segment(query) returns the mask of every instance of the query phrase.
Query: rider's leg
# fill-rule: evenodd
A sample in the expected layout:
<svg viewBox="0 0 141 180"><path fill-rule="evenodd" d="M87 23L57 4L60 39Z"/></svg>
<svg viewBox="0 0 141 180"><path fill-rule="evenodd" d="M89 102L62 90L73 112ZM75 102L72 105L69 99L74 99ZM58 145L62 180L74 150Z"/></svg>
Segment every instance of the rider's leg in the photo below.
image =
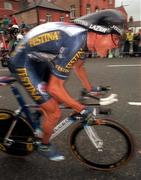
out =
<svg viewBox="0 0 141 180"><path fill-rule="evenodd" d="M55 126L59 119L61 112L60 114L59 106L56 101L52 99L50 95L45 91L44 92L44 87L48 80L50 71L50 66L49 68L48 63L37 61L37 62L33 60L28 60L30 61L26 61L26 65L22 68L18 68L17 71L21 81L24 86L33 99L37 104L41 105L41 108L44 114L43 127L45 133L43 136L43 143L39 144L38 148L38 152L42 155L45 156L51 160L58 161L63 160L64 156L58 152L56 150L52 145L48 143L50 135L51 135L53 127ZM49 72L46 75L45 72Z"/></svg>
<svg viewBox="0 0 141 180"><path fill-rule="evenodd" d="M50 99L46 102L40 105L41 110L43 113L43 117L44 117L43 119L42 126L44 134L43 135L43 143L47 144L49 143L49 139L52 133L54 128L58 122L61 116L61 111L59 107L59 105L57 101L54 99L52 98Z"/></svg>
<svg viewBox="0 0 141 180"><path fill-rule="evenodd" d="M54 146L49 143L49 139L52 133L54 128L58 122L60 118L61 114L61 110L59 109L59 105L57 101L55 99L51 98L46 102L40 105L40 108L43 113L43 116L44 118L42 122L43 134L42 144L39 146L38 151L41 155L46 156L51 160L54 161L60 161L65 159L65 157L59 152L54 147Z"/></svg>

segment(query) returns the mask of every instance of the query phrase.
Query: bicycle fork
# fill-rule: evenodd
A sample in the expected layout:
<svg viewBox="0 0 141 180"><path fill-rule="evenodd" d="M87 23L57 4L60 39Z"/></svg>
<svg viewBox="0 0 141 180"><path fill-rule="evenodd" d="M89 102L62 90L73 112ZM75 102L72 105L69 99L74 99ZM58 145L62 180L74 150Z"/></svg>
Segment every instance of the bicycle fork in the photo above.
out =
<svg viewBox="0 0 141 180"><path fill-rule="evenodd" d="M90 126L86 124L84 127L84 129L90 140L94 146L94 148L95 146L98 151L103 151L103 141L98 135L94 127Z"/></svg>

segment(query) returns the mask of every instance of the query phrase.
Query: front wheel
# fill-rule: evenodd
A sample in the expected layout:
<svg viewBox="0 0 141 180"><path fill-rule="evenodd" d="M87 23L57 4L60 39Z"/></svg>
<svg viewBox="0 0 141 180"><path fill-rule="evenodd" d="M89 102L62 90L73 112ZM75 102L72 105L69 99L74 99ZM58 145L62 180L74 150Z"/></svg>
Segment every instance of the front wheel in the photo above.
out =
<svg viewBox="0 0 141 180"><path fill-rule="evenodd" d="M128 130L118 123L114 121L105 119L98 119L98 120L94 122L89 126L88 125L81 122L77 123L71 130L70 136L69 137L69 141L71 150L75 157L79 160L85 165L93 169L101 171L110 171L115 169L128 162L131 158L133 154L134 150L134 143L133 139ZM100 143L99 141L100 148L96 147L95 142L96 144L96 139L101 141ZM96 138L93 143L93 133ZM86 131L91 131L87 133Z"/></svg>

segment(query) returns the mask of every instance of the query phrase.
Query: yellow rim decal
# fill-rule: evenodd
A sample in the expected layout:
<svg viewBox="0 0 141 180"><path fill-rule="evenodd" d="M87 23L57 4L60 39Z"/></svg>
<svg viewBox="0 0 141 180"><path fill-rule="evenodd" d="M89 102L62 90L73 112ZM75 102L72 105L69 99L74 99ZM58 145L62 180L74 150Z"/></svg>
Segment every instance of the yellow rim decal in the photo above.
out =
<svg viewBox="0 0 141 180"><path fill-rule="evenodd" d="M30 136L27 141L27 143L26 147L28 151L33 151L34 147L32 142L33 142L32 138ZM31 143L30 144L30 142L31 142Z"/></svg>
<svg viewBox="0 0 141 180"><path fill-rule="evenodd" d="M1 143L0 146L0 151L6 151L6 149Z"/></svg>
<svg viewBox="0 0 141 180"><path fill-rule="evenodd" d="M10 114L4 113L0 113L0 120L10 119L8 118L10 118Z"/></svg>

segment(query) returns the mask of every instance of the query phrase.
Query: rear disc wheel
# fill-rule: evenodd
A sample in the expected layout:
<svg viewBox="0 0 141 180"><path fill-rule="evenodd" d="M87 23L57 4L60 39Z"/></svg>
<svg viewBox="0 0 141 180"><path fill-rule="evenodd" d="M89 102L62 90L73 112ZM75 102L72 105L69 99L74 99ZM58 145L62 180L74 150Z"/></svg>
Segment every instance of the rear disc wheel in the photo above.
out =
<svg viewBox="0 0 141 180"><path fill-rule="evenodd" d="M8 145L5 145L4 141L4 137L5 137L11 125L15 118L15 113L12 111L5 109L0 109L0 151L4 151L3 152L11 155L22 156L28 155L32 153L33 152L35 148L33 142L34 144L34 135L33 130L30 124L26 121L24 117L20 116L19 115L18 120L9 138L10 140Z"/></svg>

